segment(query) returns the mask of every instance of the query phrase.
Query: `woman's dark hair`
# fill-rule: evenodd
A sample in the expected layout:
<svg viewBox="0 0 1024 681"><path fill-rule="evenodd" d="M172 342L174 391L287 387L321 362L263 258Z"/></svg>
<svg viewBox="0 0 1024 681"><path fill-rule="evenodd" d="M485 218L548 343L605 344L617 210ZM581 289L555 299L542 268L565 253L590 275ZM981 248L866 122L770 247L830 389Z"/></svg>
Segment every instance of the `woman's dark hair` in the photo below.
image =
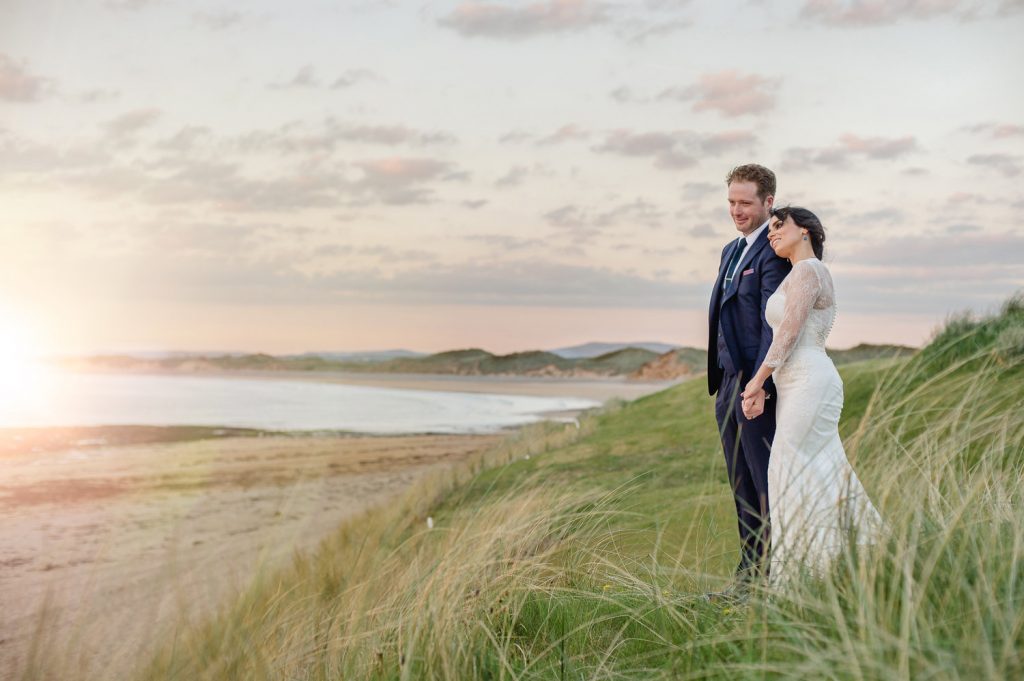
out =
<svg viewBox="0 0 1024 681"><path fill-rule="evenodd" d="M826 236L824 228L820 221L815 214L805 208L789 206L776 208L771 211L772 216L784 222L789 216L797 226L807 230L814 254L820 261L823 256L823 247Z"/></svg>

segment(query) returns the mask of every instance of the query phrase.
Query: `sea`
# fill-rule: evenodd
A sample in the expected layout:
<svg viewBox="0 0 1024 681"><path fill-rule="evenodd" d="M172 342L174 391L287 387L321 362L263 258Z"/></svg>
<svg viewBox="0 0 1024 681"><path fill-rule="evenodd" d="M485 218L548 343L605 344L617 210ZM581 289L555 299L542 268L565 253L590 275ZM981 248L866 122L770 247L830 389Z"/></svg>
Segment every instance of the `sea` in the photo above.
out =
<svg viewBox="0 0 1024 681"><path fill-rule="evenodd" d="M437 433L491 433L545 419L573 420L563 413L598 407L599 401L574 397L546 397L369 387L276 378L51 372L31 385L8 386L0 397L0 427L96 426L101 425L199 425L297 431L351 431L375 434Z"/></svg>

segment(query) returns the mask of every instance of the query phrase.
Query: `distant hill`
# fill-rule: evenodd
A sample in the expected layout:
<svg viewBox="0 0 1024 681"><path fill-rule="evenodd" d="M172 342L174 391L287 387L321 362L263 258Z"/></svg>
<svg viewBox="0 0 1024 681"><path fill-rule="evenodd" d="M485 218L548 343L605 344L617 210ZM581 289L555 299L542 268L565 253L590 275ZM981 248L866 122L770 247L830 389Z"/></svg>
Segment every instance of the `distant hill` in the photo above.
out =
<svg viewBox="0 0 1024 681"><path fill-rule="evenodd" d="M841 365L871 359L908 356L918 351L917 349L909 346L882 344L860 344L845 350L827 349L827 353L836 365Z"/></svg>
<svg viewBox="0 0 1024 681"><path fill-rule="evenodd" d="M707 356L706 350L689 347L679 347L660 354L647 348L624 347L594 356L567 358L554 352L530 351L499 355L477 348L460 349L427 355L403 350L384 351L379 353L308 353L278 356L263 353L207 356L179 353L143 357L126 355L107 355L56 360L63 366L76 369L131 371L168 371L190 373L239 370L352 372L375 373L558 377L606 377L619 376L639 380L675 380L706 370ZM914 353L915 349L904 346L862 344L846 350L827 350L837 365L878 358L902 356Z"/></svg>
<svg viewBox="0 0 1024 681"><path fill-rule="evenodd" d="M166 371L198 373L206 371L256 370L271 371L319 371L474 375L496 375L576 377L627 376L658 356L652 351L636 348L626 348L590 358L568 359L550 352L534 351L497 355L478 348L470 348L419 356L403 356L379 361L337 360L314 354L276 356L260 353L235 356L223 356L142 358L123 355L109 355L61 359L60 364L68 368L91 370Z"/></svg>
<svg viewBox="0 0 1024 681"><path fill-rule="evenodd" d="M707 362L707 350L689 347L684 347L672 350L662 354L630 374L630 378L642 380L672 380L685 377L706 370Z"/></svg>
<svg viewBox="0 0 1024 681"><path fill-rule="evenodd" d="M345 352L309 352L282 356L288 359L304 359L312 357L318 357L326 360L344 362L377 362L400 358L422 357L429 354L402 349L394 349L381 351Z"/></svg>
<svg viewBox="0 0 1024 681"><path fill-rule="evenodd" d="M657 354L662 354L678 347L674 345L657 342L639 342L623 343L591 342L589 343L555 349L548 351L564 358L572 359L581 358L593 358L627 348L637 348L647 350Z"/></svg>
<svg viewBox="0 0 1024 681"><path fill-rule="evenodd" d="M641 380L674 380L707 370L707 350L689 347L683 347L666 352L629 374L629 378ZM908 346L891 345L860 344L852 348L844 350L827 349L828 354L837 366L865 360L913 355L916 349Z"/></svg>

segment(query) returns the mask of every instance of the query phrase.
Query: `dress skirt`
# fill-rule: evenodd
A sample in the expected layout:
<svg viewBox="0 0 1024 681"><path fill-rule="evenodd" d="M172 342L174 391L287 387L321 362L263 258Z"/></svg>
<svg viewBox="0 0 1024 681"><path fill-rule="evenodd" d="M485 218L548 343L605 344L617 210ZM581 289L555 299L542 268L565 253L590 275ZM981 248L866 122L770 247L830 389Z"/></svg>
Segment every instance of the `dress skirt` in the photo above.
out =
<svg viewBox="0 0 1024 681"><path fill-rule="evenodd" d="M768 466L771 531L770 575L772 583L779 583L800 573L802 567L818 575L823 573L849 539L864 544L876 542L882 528L882 520L848 461L837 429L844 399L843 383L832 361L820 346L798 346L773 376L778 395L776 411L777 425Z"/></svg>

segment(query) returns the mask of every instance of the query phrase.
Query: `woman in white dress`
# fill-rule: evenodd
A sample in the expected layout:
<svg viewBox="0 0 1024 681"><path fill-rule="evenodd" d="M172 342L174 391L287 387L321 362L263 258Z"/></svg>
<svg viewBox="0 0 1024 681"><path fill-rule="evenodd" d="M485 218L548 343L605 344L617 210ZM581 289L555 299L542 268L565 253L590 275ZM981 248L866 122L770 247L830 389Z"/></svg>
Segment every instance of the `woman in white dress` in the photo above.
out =
<svg viewBox="0 0 1024 681"><path fill-rule="evenodd" d="M766 304L766 319L773 330L773 340L765 359L742 393L744 411L749 419L760 413L765 402L764 381L771 375L777 388L776 429L768 465L768 490L770 514L770 578L774 584L800 573L802 566L819 575L839 552L852 531L858 544L875 542L884 528L883 522L849 463L838 433L838 423L843 404L843 383L833 363L824 350L836 313L833 283L828 268L821 262L825 232L818 218L805 208L789 207L773 210L768 239L777 256L788 258L794 267Z"/></svg>

